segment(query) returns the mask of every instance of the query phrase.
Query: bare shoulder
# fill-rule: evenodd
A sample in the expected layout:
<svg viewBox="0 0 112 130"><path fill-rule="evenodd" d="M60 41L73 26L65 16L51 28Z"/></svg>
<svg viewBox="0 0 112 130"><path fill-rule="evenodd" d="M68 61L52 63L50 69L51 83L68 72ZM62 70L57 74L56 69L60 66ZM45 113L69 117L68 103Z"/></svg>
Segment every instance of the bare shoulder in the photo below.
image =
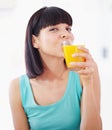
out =
<svg viewBox="0 0 112 130"><path fill-rule="evenodd" d="M10 81L9 92L14 94L15 92L17 95L19 88L19 78L16 78Z"/></svg>
<svg viewBox="0 0 112 130"><path fill-rule="evenodd" d="M9 98L10 104L12 115L14 127L16 130L30 130L29 127L29 126L26 115L23 108L20 94L20 83L19 78L17 78L13 79L10 83L9 90Z"/></svg>
<svg viewBox="0 0 112 130"><path fill-rule="evenodd" d="M20 91L19 82L19 78L14 78L16 79L11 80L9 87L9 96L10 102L11 104L15 102L21 103L20 96Z"/></svg>
<svg viewBox="0 0 112 130"><path fill-rule="evenodd" d="M19 86L19 76L18 78L12 79L10 82L10 89L12 89L16 88L16 90Z"/></svg>

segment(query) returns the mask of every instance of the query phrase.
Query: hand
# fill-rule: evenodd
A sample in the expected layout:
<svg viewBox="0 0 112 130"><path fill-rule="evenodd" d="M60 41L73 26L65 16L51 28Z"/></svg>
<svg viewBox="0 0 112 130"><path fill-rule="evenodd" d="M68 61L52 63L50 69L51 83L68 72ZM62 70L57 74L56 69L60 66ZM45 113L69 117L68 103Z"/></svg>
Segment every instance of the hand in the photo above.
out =
<svg viewBox="0 0 112 130"><path fill-rule="evenodd" d="M82 53L76 53L71 56L75 57L80 56L85 58L85 62L72 62L70 63L72 70L77 71L75 72L79 73L83 80L90 80L92 77L96 68L96 64L91 55L88 49L80 46L79 49L83 51Z"/></svg>

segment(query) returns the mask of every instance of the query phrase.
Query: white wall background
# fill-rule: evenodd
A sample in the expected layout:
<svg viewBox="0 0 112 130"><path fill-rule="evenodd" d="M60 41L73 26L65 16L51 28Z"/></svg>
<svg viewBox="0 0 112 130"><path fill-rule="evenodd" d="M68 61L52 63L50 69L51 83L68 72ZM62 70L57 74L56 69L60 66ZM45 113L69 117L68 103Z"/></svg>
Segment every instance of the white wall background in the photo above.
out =
<svg viewBox="0 0 112 130"><path fill-rule="evenodd" d="M112 130L112 116L111 112L112 108L112 104L111 99L112 99L111 88L112 75L111 77L112 70L111 68L112 62L112 58L111 54L112 46L112 35L111 37L112 31L112 0L37 0L0 0L0 84L1 88L0 95L0 129L5 130L12 130L13 128L12 120L10 111L8 95L8 91L10 80L16 77L25 72L24 61L24 45L25 31L27 23L31 15L37 10L41 7L46 6L51 6L49 5L57 6L61 7L68 11L72 16L74 21L73 32L75 36L75 42L85 43L90 50L98 64L99 68L101 83L101 113L103 124L103 130Z"/></svg>

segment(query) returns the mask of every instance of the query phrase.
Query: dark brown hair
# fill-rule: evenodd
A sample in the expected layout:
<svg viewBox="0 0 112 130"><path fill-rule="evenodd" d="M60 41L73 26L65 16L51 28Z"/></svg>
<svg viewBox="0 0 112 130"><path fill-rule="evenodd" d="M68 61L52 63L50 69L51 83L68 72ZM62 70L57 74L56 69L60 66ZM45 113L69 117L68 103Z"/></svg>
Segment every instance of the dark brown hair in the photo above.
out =
<svg viewBox="0 0 112 130"><path fill-rule="evenodd" d="M72 18L69 13L62 9L58 7L44 7L40 9L33 14L30 19L28 23L26 31L25 48L25 58L26 72L29 78L34 78L39 75L44 71L42 62L41 57L39 53L38 49L34 48L32 42L32 35L38 36L40 32L41 29L47 27L51 25L55 25L61 23L65 23L71 26L72 26Z"/></svg>

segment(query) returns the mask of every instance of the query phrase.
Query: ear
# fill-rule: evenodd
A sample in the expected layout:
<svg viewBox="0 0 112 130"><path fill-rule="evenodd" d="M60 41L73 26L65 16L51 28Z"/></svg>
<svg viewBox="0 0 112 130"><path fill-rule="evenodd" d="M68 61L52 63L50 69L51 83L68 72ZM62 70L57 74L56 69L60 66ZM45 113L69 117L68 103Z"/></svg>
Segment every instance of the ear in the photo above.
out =
<svg viewBox="0 0 112 130"><path fill-rule="evenodd" d="M32 43L34 48L38 48L38 38L34 35L32 35Z"/></svg>

